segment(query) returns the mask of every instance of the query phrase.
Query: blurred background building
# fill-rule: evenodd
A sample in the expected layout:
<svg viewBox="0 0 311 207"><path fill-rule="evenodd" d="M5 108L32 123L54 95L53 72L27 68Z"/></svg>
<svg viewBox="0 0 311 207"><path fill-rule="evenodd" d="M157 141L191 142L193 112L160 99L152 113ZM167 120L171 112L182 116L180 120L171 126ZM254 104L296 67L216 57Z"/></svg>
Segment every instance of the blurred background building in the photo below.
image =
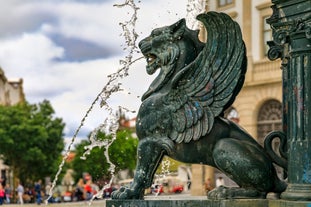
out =
<svg viewBox="0 0 311 207"><path fill-rule="evenodd" d="M15 79L17 80L11 79L7 79L1 67L0 68L0 105L4 105L8 106L16 104L25 101L25 96L23 90L23 80L21 79ZM0 180L10 181L8 182L12 184L12 172L11 172L9 167L3 163L3 160L1 160L1 153L0 156ZM0 153L1 151L1 146L0 148Z"/></svg>
<svg viewBox="0 0 311 207"><path fill-rule="evenodd" d="M272 15L271 0L200 0L207 11L216 11L226 13L239 23L247 49L248 65L244 86L233 105L227 112L227 118L237 122L251 134L258 142L262 144L265 136L271 131L276 130L281 130L282 126L282 81L281 77L280 60L274 61L269 61L267 57L268 47L266 42L272 39L272 32L270 26L266 23L266 19ZM229 186L235 184L212 167L197 164L192 166L191 195L206 195L205 184L208 179L215 185L215 180L219 177L224 177L224 184ZM19 79L15 80L7 79L2 69L0 67L0 105L13 105L26 100L23 90L23 80ZM0 179L5 179L9 181L11 177L11 173L8 166L4 165L0 156ZM136 120L131 120L122 124L128 127L132 127ZM200 36L203 40L206 35L203 27ZM279 143L275 143L276 148Z"/></svg>

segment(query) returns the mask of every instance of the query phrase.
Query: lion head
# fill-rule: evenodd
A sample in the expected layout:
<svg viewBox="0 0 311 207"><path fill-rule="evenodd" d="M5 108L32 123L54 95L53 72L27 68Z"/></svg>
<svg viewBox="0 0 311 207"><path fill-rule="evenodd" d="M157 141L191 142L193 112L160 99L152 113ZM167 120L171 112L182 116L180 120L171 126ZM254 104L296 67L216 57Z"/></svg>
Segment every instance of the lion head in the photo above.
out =
<svg viewBox="0 0 311 207"><path fill-rule="evenodd" d="M139 46L143 55L145 56L147 63L146 69L149 76L159 69L161 69L160 73L150 86L147 92L143 95L142 100L146 99L148 97L153 93L162 89L164 85L168 85L169 81L177 71L184 67L194 60L201 50L203 49L204 45L198 38L198 31L191 30L187 28L186 24L185 19L182 19L177 22L169 26L164 27L155 29L151 32L151 35L140 41Z"/></svg>

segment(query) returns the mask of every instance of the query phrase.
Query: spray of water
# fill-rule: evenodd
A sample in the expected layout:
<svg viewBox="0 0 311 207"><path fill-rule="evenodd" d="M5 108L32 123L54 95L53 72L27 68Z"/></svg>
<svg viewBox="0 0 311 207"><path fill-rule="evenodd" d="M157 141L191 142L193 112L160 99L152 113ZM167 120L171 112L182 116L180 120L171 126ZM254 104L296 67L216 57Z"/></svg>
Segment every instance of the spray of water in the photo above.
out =
<svg viewBox="0 0 311 207"><path fill-rule="evenodd" d="M196 16L201 13L205 11L206 1L208 0L188 0L188 1L186 9L187 12L186 17L187 25L189 28L194 30L199 29L200 25L199 21L196 20Z"/></svg>
<svg viewBox="0 0 311 207"><path fill-rule="evenodd" d="M169 167L170 169L171 164L170 160L166 158L164 158L161 163L161 170L160 174L155 174L155 183L161 183L160 180L162 180L166 178L171 173ZM158 196L160 194L160 190L157 190L155 194L155 196Z"/></svg>
<svg viewBox="0 0 311 207"><path fill-rule="evenodd" d="M133 60L133 56L137 49L136 43L138 35L135 30L137 17L137 11L140 9L135 4L134 0L127 0L122 4L115 4L114 6L118 8L128 7L132 9L133 13L131 18L127 21L119 23L123 31L122 36L124 36L126 45L125 50L127 50L127 54L123 60L120 60L120 68L117 72L113 73L108 76L109 79L107 83L96 97L87 111L85 115L82 119L79 126L75 132L66 151L64 156L53 181L46 203L48 203L48 200L52 197L53 191L56 186L57 181L65 163L70 153L72 147L75 141L77 136L84 124L87 118L93 109L96 103L100 100L100 106L109 113L108 115L103 124L102 124L91 132L90 141L90 145L86 146L82 159L86 159L86 155L90 154L91 150L96 147L106 147L105 154L107 161L110 165L109 171L111 172L111 178L110 182L93 197L94 198L101 195L105 189L110 187L113 179L114 178L115 166L110 160L108 154L108 148L113 142L116 138L116 132L119 126L118 123L119 118L116 112L107 102L111 95L122 90L121 85L121 81L124 77L128 76L128 72L131 65L135 62L143 57ZM97 140L97 133L100 131L105 131L113 137L110 141L106 140L102 141Z"/></svg>
<svg viewBox="0 0 311 207"><path fill-rule="evenodd" d="M91 153L92 149L96 147L105 147L105 154L107 161L110 165L109 171L111 172L111 177L110 182L105 185L93 198L91 201L96 197L101 197L104 190L110 187L114 178L115 169L115 165L109 160L108 149L116 138L116 132L119 127L118 122L119 118L118 114L107 102L111 95L122 90L121 85L121 79L127 76L131 65L138 60L143 58L143 56L133 61L133 55L138 52L136 41L137 41L138 35L135 30L136 27L137 13L139 9L136 5L134 0L125 0L125 2L121 4L115 4L114 7L121 8L128 7L132 9L132 17L127 21L119 23L123 31L121 35L125 38L126 45L123 50L127 50L127 54L124 59L120 60L120 69L116 72L109 75L107 83L96 97L82 119L70 142L53 181L46 203L52 197L53 191L56 186L56 183L67 159L78 134L83 126L87 118L93 109L96 103L100 100L100 106L109 113L103 124L93 130L89 139L91 145L85 146L85 152L81 158L86 160L86 156ZM205 10L205 0L188 0L187 9L187 16L186 18L191 28L198 28L198 24L195 18L195 16ZM112 136L112 140L97 140L97 134L99 131L106 132ZM169 168L170 164L168 159L162 166L162 175L167 175L169 172ZM122 109L134 113L136 112L124 108ZM90 201L89 205L91 205Z"/></svg>

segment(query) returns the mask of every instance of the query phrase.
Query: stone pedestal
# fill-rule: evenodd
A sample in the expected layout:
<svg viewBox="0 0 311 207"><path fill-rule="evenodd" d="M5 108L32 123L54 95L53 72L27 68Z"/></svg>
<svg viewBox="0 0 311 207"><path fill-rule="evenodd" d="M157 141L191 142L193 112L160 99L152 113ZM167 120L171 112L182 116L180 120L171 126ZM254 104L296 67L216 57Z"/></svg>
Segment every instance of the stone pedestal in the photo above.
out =
<svg viewBox="0 0 311 207"><path fill-rule="evenodd" d="M295 201L279 200L273 200L269 201L269 207L311 207L311 202L303 201Z"/></svg>
<svg viewBox="0 0 311 207"><path fill-rule="evenodd" d="M125 200L121 201L115 200L106 200L106 207L268 207L268 200L264 199L245 199L223 200L207 200L206 198L190 197L187 198L183 197L183 200L169 199L164 199L160 196L155 200Z"/></svg>

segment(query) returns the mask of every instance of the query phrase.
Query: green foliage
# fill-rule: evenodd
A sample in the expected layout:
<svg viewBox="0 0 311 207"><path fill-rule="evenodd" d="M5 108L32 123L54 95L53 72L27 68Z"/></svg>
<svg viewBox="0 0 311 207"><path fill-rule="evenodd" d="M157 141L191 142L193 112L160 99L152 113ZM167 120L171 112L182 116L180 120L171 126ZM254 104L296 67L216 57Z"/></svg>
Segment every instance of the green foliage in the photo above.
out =
<svg viewBox="0 0 311 207"><path fill-rule="evenodd" d="M171 158L167 156L164 156L164 157L162 161L157 169L156 174L164 174L169 172L170 173L176 173L178 171L178 167L181 165L185 165L185 163L180 162Z"/></svg>
<svg viewBox="0 0 311 207"><path fill-rule="evenodd" d="M78 179L82 177L83 172L88 172L92 175L94 180L96 180L101 177L102 177L107 174L108 165L104 155L104 150L100 148L97 147L92 149L91 154L87 156L87 159L81 159L82 156L85 150L85 148L84 147L89 145L89 142L86 140L84 140L75 146L75 156L71 164L71 166L73 169L75 173L75 180L78 181Z"/></svg>
<svg viewBox="0 0 311 207"><path fill-rule="evenodd" d="M111 160L116 166L116 171L121 170L128 169L132 170L135 169L136 165L137 151L138 140L137 138L133 138L132 133L130 130L123 130L117 132L117 138L110 147L109 150L109 155Z"/></svg>
<svg viewBox="0 0 311 207"><path fill-rule="evenodd" d="M12 106L0 106L0 149L0 153L6 164L8 164L13 170L15 176L25 182L26 180L33 181L55 174L59 161L61 158L61 153L64 147L63 136L63 130L65 125L60 118L54 118L54 110L49 101L45 100L38 104L23 103Z"/></svg>
<svg viewBox="0 0 311 207"><path fill-rule="evenodd" d="M89 146L89 142L87 140L83 140L83 141L75 146L75 151L76 155L72 163L72 167L75 172L75 177L76 181L80 178L85 171L91 174L94 180L105 180L110 178L109 165L104 155L105 149L96 147L92 149L90 155L88 155L86 160L81 159L81 157L85 151L85 146ZM116 164L116 171L120 170L127 169L133 170L136 165L136 152L138 141L138 139L133 137L131 130L123 130L117 132L117 138L112 144L109 148L109 157L112 163ZM97 140L106 140L110 141L113 139L111 137L99 132L97 136Z"/></svg>

